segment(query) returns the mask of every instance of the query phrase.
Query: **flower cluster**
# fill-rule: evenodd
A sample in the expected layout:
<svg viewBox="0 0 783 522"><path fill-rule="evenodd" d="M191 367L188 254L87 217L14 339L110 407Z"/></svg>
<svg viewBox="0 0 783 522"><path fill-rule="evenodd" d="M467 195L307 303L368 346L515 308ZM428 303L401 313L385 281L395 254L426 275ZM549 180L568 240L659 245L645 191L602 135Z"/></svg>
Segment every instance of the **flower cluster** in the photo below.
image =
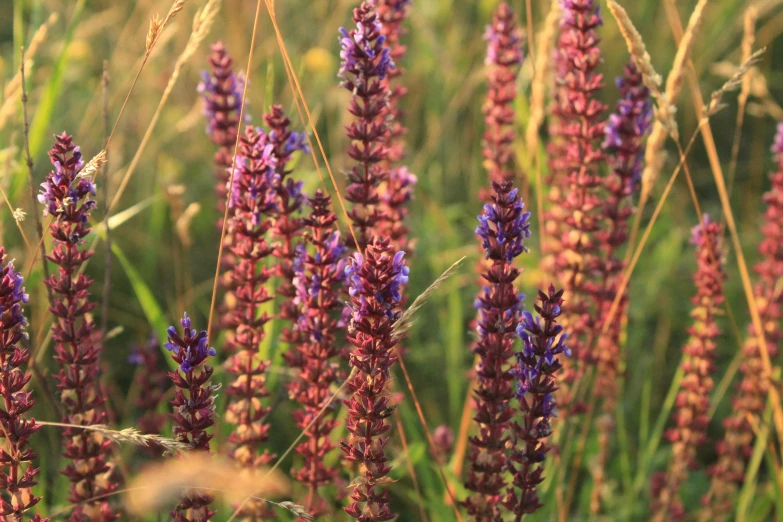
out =
<svg viewBox="0 0 783 522"><path fill-rule="evenodd" d="M676 398L674 418L676 427L667 431L666 435L672 446L672 452L667 472L654 480L653 496L655 500L653 521L679 520L685 512L679 498L680 487L686 482L689 471L696 465L695 458L696 449L705 443L708 424L709 397L714 386L712 377L716 344L720 331L716 322L716 313L724 301L723 286L725 280L721 247L722 226L705 216L703 223L694 228L691 241L696 246L698 267L694 277L697 292L692 300L694 307L691 313L693 324L688 330L689 340L683 349L684 355L682 366L683 374L681 389Z"/></svg>
<svg viewBox="0 0 783 522"><path fill-rule="evenodd" d="M567 293L571 296L568 314L562 320L571 335L571 345L576 360L574 365L569 364L563 373L559 393L563 405L571 403L569 383L579 378L586 362L591 362L593 355L590 325L596 323L597 312L592 297L600 270L596 233L601 220L602 199L599 195L602 185L600 174L601 164L605 158L600 146L604 133L602 114L606 107L595 96L603 85L603 76L596 71L600 61L599 39L596 30L602 23L597 0L563 0L562 7L561 30L556 71L559 88L556 94L554 111L557 121L559 140L558 173L549 196L552 207L546 216L547 237L546 252L549 256L546 262L547 268L555 277L559 277Z"/></svg>
<svg viewBox="0 0 783 522"><path fill-rule="evenodd" d="M213 367L205 363L209 357L217 355L215 349L208 346L207 332L192 329L191 320L185 313L180 322L183 330L181 337L174 326L167 329L168 341L163 346L171 352L172 357L179 366L177 371L168 373L175 387L174 396L170 403L174 412L171 416L175 424L174 437L177 441L186 444L194 451L209 452L209 442L213 436L206 431L215 424L216 416L214 402L218 386L210 385L209 381L213 373ZM206 494L193 492L185 495L171 514L175 522L206 522L216 513L209 508L214 498Z"/></svg>
<svg viewBox="0 0 783 522"><path fill-rule="evenodd" d="M391 367L397 359L395 351L397 340L393 335L393 327L400 314L401 288L407 283L409 270L405 264L403 251L392 255L389 238L376 239L367 247L366 256L356 252L345 270L351 298L351 321L348 331L348 341L355 347L349 361L355 373L346 383L353 396L344 402L348 408L346 428L350 435L348 442L342 442L341 447L350 461L359 463L360 477L353 481L352 503L345 512L362 522L393 520L396 516L390 511L388 491L379 487L388 481L387 476L391 469L384 449L389 439L385 435L392 427L386 420L394 412L386 389L390 376Z"/></svg>
<svg viewBox="0 0 783 522"><path fill-rule="evenodd" d="M338 340L339 322L341 309L340 290L343 286L346 248L335 226L337 218L330 208L330 197L319 189L310 201L312 210L306 221L308 229L304 239L313 246L310 252L304 244L299 244L294 267L295 273L296 303L300 308L297 330L301 336L301 342L285 355L290 366L299 369L301 373L289 383L290 396L303 407L293 414L299 428L306 432L307 438L295 449L303 458L303 465L293 472L295 478L308 487L309 493L305 508L312 514L324 514L329 506L318 494L318 488L333 482L338 472L337 468L325 465L325 457L334 447L329 437L336 424L333 411L328 415L319 415L325 402L331 397L330 388L342 375L336 358L342 350Z"/></svg>
<svg viewBox="0 0 783 522"><path fill-rule="evenodd" d="M266 313L260 311L263 304L273 299L265 287L272 274L273 268L266 265L275 248L265 238L273 225L270 217L279 210L276 189L278 175L276 169L278 162L269 136L260 129L249 127L241 138L234 183L235 191L231 200L232 212L228 226L232 238L231 250L237 262L227 274L229 294L235 305L224 318L224 326L231 334L225 344L227 351L231 354L225 364L226 371L234 378L227 390L229 402L226 420L235 426L228 440L233 446L231 457L244 467L254 468L268 463L275 457L260 449L267 440L269 427L264 421L270 410L260 402L268 395L265 384L268 362L259 358L258 349L265 336L265 326L269 319ZM263 516L268 510L264 503L250 502L243 509L242 516Z"/></svg>
<svg viewBox="0 0 783 522"><path fill-rule="evenodd" d="M294 259L296 255L295 244L304 226L304 221L300 215L305 198L302 192L302 182L294 181L289 175L291 171L288 165L294 152L308 150L305 134L290 131L290 120L279 105L273 105L268 113L263 118L269 129L268 141L272 148L271 152L275 159L275 167L274 190L278 198L274 224L271 230L271 236L280 241L273 254L277 259L277 276L281 279L276 293L284 299L278 316L291 326L284 329L281 336L283 342L293 345L298 342L296 331L293 326L298 320L298 309L294 302L296 291L293 284L294 274Z"/></svg>
<svg viewBox="0 0 783 522"><path fill-rule="evenodd" d="M404 135L408 132L403 122L405 112L400 105L400 101L409 90L398 81L405 71L400 65L406 52L406 47L401 41L406 32L404 22L409 15L410 0L374 0L375 10L381 23L381 35L385 37L391 58L395 66L389 70L385 80L389 93L387 114L388 126L387 160L390 165L388 182L384 184L380 195L382 211L386 219L379 224L379 235L390 237L394 248L410 252L414 243L408 237L409 230L406 223L409 212L408 204L413 198L414 187L417 183L417 177L404 165L393 165L404 159L406 152Z"/></svg>
<svg viewBox="0 0 783 522"><path fill-rule="evenodd" d="M521 44L521 31L517 26L515 13L507 3L503 2L498 6L493 15L492 24L487 26L485 36L488 43L487 53L485 62L487 66L488 94L483 110L485 118L485 129L483 141L483 157L492 182L512 181L515 177L512 144L514 137L513 125L515 117L514 102L517 90L516 79L523 60Z"/></svg>
<svg viewBox="0 0 783 522"><path fill-rule="evenodd" d="M523 241L530 236L529 212L524 212L524 206L512 182L494 183L491 203L486 204L478 219L477 235L481 238L485 257L488 263L486 270L482 275L484 286L475 303L478 313L478 341L473 349L480 359L477 365L476 414L475 419L479 426L479 433L471 438L468 459L471 466L466 486L473 493L465 502L468 512L478 521L491 521L497 519L506 482L504 476L507 466L506 451L507 433L513 413L510 402L514 395L512 383L514 377L509 368L522 297L517 293L514 283L521 272L511 264L513 260L527 250Z"/></svg>
<svg viewBox="0 0 783 522"><path fill-rule="evenodd" d="M82 155L70 136L64 132L55 138L55 143L49 153L54 170L49 173L38 196L46 211L55 218L48 230L56 246L46 258L60 268L44 282L54 295L50 309L56 320L52 327L52 335L55 345L55 358L62 368L55 377L61 392L65 423L80 425L106 424L108 419L104 408L105 396L100 390L99 375L99 356L101 349L94 324L87 314L96 306L90 299L89 289L93 281L79 270L92 254L84 248L85 238L90 231L87 221L97 203L92 199L96 188L90 179L79 175L83 166ZM117 489L117 484L111 479L112 469L106 459L111 441L87 430L66 428L64 432L66 440L63 456L70 461L63 472L72 483L69 500L77 505L69 520L78 521L86 517L96 521L114 521L118 516L102 497Z"/></svg>
<svg viewBox="0 0 783 522"><path fill-rule="evenodd" d="M38 484L36 477L39 471L31 462L38 457L29 444L29 437L41 427L32 419L26 419L26 413L35 405L32 393L24 390L32 376L24 369L30 358L29 351L19 343L29 337L25 330L27 323L22 307L29 300L25 291L23 278L15 269L12 261L6 263L5 249L0 247L0 332L0 395L3 399L4 408L0 410L0 439L4 440L3 449L0 453L0 519L12 521L22 521L26 519L41 522L39 515L24 515L42 499L34 495L32 488Z"/></svg>
<svg viewBox="0 0 783 522"><path fill-rule="evenodd" d="M504 504L519 520L525 514L533 513L542 506L536 491L537 487L543 480L543 463L550 448L546 444L546 439L552 432L551 419L557 415L554 394L557 388L554 375L563 367L559 355L571 356L566 343L568 336L557 322L563 307L563 290L557 291L551 284L546 294L540 290L538 296L539 303L533 306L540 317L534 318L530 312L523 312L517 331L523 342L523 350L516 353L516 364L510 373L517 379L517 396L520 402L522 414L521 422L515 422L511 425L514 441L509 459L509 467L513 475L513 487L509 487Z"/></svg>
<svg viewBox="0 0 783 522"><path fill-rule="evenodd" d="M754 436L754 432L748 419L759 419L763 412L771 384L769 377L765 372L756 330L749 324L748 335L743 346L743 359L740 367L741 379L734 397L732 415L724 420L725 436L717 445L719 459L709 470L712 476L711 495L705 499L713 514L725 513L744 478L745 465L751 454ZM779 124L772 150L778 168L770 175L771 189L762 197L766 207L761 228L763 238L758 247L761 259L754 267L758 277L754 292L763 328L763 334L769 357L774 360L777 355L781 337L781 282L783 278L783 124Z"/></svg>
<svg viewBox="0 0 783 522"><path fill-rule="evenodd" d="M609 118L604 129L605 137L603 146L612 172L604 179L605 197L600 211L604 225L594 234L601 250L601 280L594 293L600 318L607 317L617 294L624 266L623 260L618 251L628 240L630 218L634 212L633 195L640 180L644 151L644 140L651 126L652 114L652 103L649 90L645 87L635 61L631 61L624 69L624 75L615 81L621 95L615 110ZM628 306L627 294L623 294L614 319L605 334L595 336L597 370L594 391L601 400L602 417L597 424L599 431L599 452L594 469L594 482L592 508L595 513L600 505L598 494L601 490L611 434L614 428L613 418L618 394L617 379L619 368L622 319Z"/></svg>
<svg viewBox="0 0 783 522"><path fill-rule="evenodd" d="M140 367L136 374L136 384L139 390L144 390L136 400L136 405L142 413L137 422L137 427L141 433L150 434L161 434L167 419L165 414L156 412L159 404L160 404L167 389L169 381L167 373L161 367L160 343L158 337L153 335L147 342L132 346L129 362Z"/></svg>
<svg viewBox="0 0 783 522"><path fill-rule="evenodd" d="M215 190L217 208L221 215L221 222L225 207L226 195L234 149L238 132L243 90L245 81L243 75L233 72L233 59L229 56L225 46L221 41L212 45L212 53L209 57L210 71L202 71L202 80L197 87L204 104L204 114L207 119L207 133L218 149L214 155L216 185ZM244 120L249 121L247 114Z"/></svg>
<svg viewBox="0 0 783 522"><path fill-rule="evenodd" d="M346 190L346 199L354 204L349 214L357 234L357 250L363 251L370 242L379 224L386 218L380 205L381 201L378 189L381 184L389 180L389 172L385 164L388 159L389 126L388 121L389 86L385 79L394 66L389 49L385 44L386 39L381 33L381 24L370 3L365 2L353 12L353 19L357 28L350 30L340 29L340 40L342 64L339 75L342 79L341 85L352 94L348 110L355 118L347 127L347 136L352 142L347 153L356 163L347 174L349 185Z"/></svg>

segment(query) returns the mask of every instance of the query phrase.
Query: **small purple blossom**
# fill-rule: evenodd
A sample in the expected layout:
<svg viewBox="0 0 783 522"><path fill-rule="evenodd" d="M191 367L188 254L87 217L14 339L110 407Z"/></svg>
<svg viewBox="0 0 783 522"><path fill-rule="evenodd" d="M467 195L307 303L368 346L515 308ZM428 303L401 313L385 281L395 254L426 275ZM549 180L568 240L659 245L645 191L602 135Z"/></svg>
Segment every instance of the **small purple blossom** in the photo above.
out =
<svg viewBox="0 0 783 522"><path fill-rule="evenodd" d="M341 47L340 56L343 61L338 75L348 82L348 75L354 75L354 82L361 82L374 76L384 80L390 70L395 67L388 48L384 44L387 38L381 35L381 22L374 16L362 22L357 21L356 28L349 31L342 26L339 30L340 35L338 39Z"/></svg>
<svg viewBox="0 0 783 522"><path fill-rule="evenodd" d="M566 343L568 336L557 322L563 310L562 290L557 291L551 284L547 292L539 291L538 296L539 303L534 306L537 316L527 311L522 312L520 322L516 330L523 342L523 349L516 353L516 363L510 372L517 380L517 394L522 412L521 421L511 425L514 443L509 459L509 467L513 475L512 487L508 489L504 505L516 515L518 521L522 514L532 513L542 506L537 494L537 487L543 480L543 463L549 448L545 441L552 432L551 419L556 416L556 403L554 393L557 388L555 376L563 367L559 355L571 356Z"/></svg>
<svg viewBox="0 0 783 522"><path fill-rule="evenodd" d="M487 258L496 255L501 248L506 261L510 261L527 250L524 244L524 240L530 237L529 212L523 212L524 204L518 196L518 189L514 188L506 192L496 190L492 197L493 202L485 205L482 212L478 217L479 224L476 229L476 234L482 238L482 247Z"/></svg>
<svg viewBox="0 0 783 522"><path fill-rule="evenodd" d="M184 330L182 338L179 335L175 327L172 326L167 329L168 342L163 345L168 351L172 352L175 359L179 364L179 369L186 373L190 372L195 368L202 364L209 356L215 356L217 351L213 348L208 346L207 337L207 332L203 330L197 333L196 330L190 328L191 321L186 312L180 322Z"/></svg>

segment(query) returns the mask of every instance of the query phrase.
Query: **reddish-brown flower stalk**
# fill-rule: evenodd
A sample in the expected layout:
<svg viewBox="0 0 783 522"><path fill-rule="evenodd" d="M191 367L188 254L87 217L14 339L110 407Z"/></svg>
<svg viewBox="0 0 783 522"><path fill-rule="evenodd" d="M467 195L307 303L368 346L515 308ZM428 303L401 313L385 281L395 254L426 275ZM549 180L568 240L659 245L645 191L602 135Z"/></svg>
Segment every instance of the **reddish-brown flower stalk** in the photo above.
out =
<svg viewBox="0 0 783 522"><path fill-rule="evenodd" d="M55 377L62 394L64 423L82 425L106 424L108 419L104 406L107 397L101 392L99 381L99 356L101 348L96 336L94 324L88 314L95 306L90 297L91 278L81 273L81 267L93 254L82 246L90 229L87 224L90 213L95 207L95 187L89 177L80 177L79 172L83 166L79 148L73 145L71 136L64 133L55 137L55 143L48 154L54 167L43 184L38 199L45 207L45 212L55 217L48 231L56 244L47 259L60 268L45 281L55 297L50 309L56 319L52 329L52 336L55 343L55 358L62 367ZM111 521L118 517L103 497L116 489L118 485L111 479L112 467L107 462L111 441L96 433L81 429L67 428L63 432L66 438L63 456L70 461L62 472L72 483L69 501L77 505L71 513L69 520L79 522L86 518L95 521Z"/></svg>
<svg viewBox="0 0 783 522"><path fill-rule="evenodd" d="M596 93L603 86L602 75L596 71L600 61L599 39L596 32L602 21L596 0L563 0L557 83L561 86L554 111L559 123L563 149L562 166L565 172L559 176L549 196L554 208L547 216L547 221L552 221L547 249L550 257L545 264L553 275L560 278L567 293L570 297L569 312L563 319L563 324L571 335L571 345L576 361L566 366L559 391L560 401L566 407L573 400L568 383L578 378L594 355L590 349L590 325L596 322L597 312L592 299L600 269L596 233L600 228L602 202L598 195L602 187L600 168L605 158L600 146L604 133L602 114L606 107L596 99Z"/></svg>
<svg viewBox="0 0 783 522"><path fill-rule="evenodd" d="M517 91L516 79L523 60L521 41L521 31L517 26L515 13L507 3L503 2L498 6L493 15L492 24L487 26L484 38L489 42L485 62L487 69L488 94L483 109L485 120L485 127L482 152L491 182L513 181L516 175L514 157L512 146L515 134L513 128L515 117L514 102Z"/></svg>
<svg viewBox="0 0 783 522"><path fill-rule="evenodd" d="M174 412L171 416L175 424L174 437L177 441L188 445L191 451L209 452L209 443L213 436L206 431L215 424L215 392L219 389L219 385L211 385L209 381L213 373L213 367L205 363L209 357L217 355L215 349L208 346L206 330L198 332L191 328L191 319L185 313L181 322L183 334L179 335L175 327L168 327L168 342L163 346L170 351L174 360L178 365L178 369L168 374L175 387L174 396L171 403ZM215 513L209 508L214 498L201 492L191 492L184 495L178 505L171 513L174 522L208 522Z"/></svg>
<svg viewBox="0 0 783 522"><path fill-rule="evenodd" d="M355 118L347 127L347 136L352 141L347 153L356 163L347 174L349 185L346 190L346 199L354 204L349 212L358 243L356 250L363 251L378 231L379 224L387 218L384 213L378 189L381 184L389 180L389 172L386 165L388 158L389 127L388 120L389 86L385 79L394 66L385 38L381 33L381 24L370 3L364 2L360 7L354 10L353 19L357 27L349 31L344 28L340 28L340 39L342 63L340 71L341 85L352 94L348 110Z"/></svg>
<svg viewBox="0 0 783 522"><path fill-rule="evenodd" d="M313 246L309 251L304 244L298 245L294 268L295 273L296 303L301 309L297 328L302 338L292 351L285 354L288 364L302 372L289 383L290 396L303 407L293 414L297 425L308 437L295 449L303 458L303 464L292 472L295 478L308 487L308 496L305 505L308 512L315 516L329 513L329 505L319 494L319 488L333 482L339 470L335 467L326 465L325 457L336 446L328 439L336 423L333 409L328 413L320 414L325 403L332 395L331 386L344 376L336 359L342 350L338 342L342 304L339 293L343 285L346 248L335 226L337 218L330 208L330 197L319 189L310 201L312 210L306 221L308 229L304 239Z"/></svg>
<svg viewBox="0 0 783 522"><path fill-rule="evenodd" d="M416 176L408 170L407 166L399 164L405 157L407 151L404 136L408 133L403 121L406 112L400 107L400 101L409 90L398 81L405 71L400 65L407 49L400 41L407 32L404 23L408 16L411 0L374 0L375 9L381 24L381 34L385 37L391 58L395 64L384 81L388 84L389 95L388 104L389 125L387 158L390 165L388 182L382 187L381 198L381 208L387 219L379 223L379 235L391 237L394 248L405 250L410 253L414 242L408 238L409 231L406 222L409 212L408 204L413 198L413 191L417 181Z"/></svg>
<svg viewBox="0 0 783 522"><path fill-rule="evenodd" d="M376 239L367 247L366 256L356 252L345 271L350 285L351 305L351 321L348 331L348 340L354 347L350 362L356 373L346 383L353 396L344 402L348 408L346 428L350 434L348 442L342 442L341 447L349 461L359 463L360 476L353 480L352 504L345 509L347 513L361 522L373 522L395 519L390 509L388 491L381 487L391 469L387 464L388 458L385 453L385 447L389 440L385 434L392 428L386 419L392 415L393 409L386 389L392 366L397 359L395 347L397 342L393 335L393 327L400 314L401 289L407 283L409 270L404 261L404 252L392 253L389 239Z"/></svg>
<svg viewBox="0 0 783 522"><path fill-rule="evenodd" d="M24 390L32 376L25 369L30 357L29 351L19 344L29 336L25 331L27 324L22 307L29 300L24 287L24 279L14 268L13 261L6 263L5 249L0 246L0 336L0 395L3 399L3 407L0 411L0 438L2 445L0 452L0 522L22 522L26 520L41 522L41 517L27 512L42 499L33 494L32 488L38 484L36 477L39 471L31 462L38 457L29 444L29 437L41 427L32 418L28 420L25 415L34 405L32 393Z"/></svg>
<svg viewBox="0 0 783 522"><path fill-rule="evenodd" d="M621 96L614 113L610 116L605 128L606 139L603 144L612 172L603 180L607 195L600 210L605 226L595 233L601 252L601 277L595 296L600 317L607 317L617 294L624 265L618 251L627 242L629 231L629 219L634 213L633 195L640 179L644 153L644 139L650 127L652 115L652 105L649 91L643 84L640 72L633 61L625 67L624 75L616 80ZM597 424L599 435L599 451L594 467L593 495L591 501L591 512L597 512L600 508L600 492L603 488L605 464L608 458L610 437L614 429L614 414L617 402L622 320L628 305L626 292L621 298L618 319L613 320L605 334L595 333L597 368L594 392L601 400L602 415ZM598 321L594 328L601 328L602 324Z"/></svg>
<svg viewBox="0 0 783 522"><path fill-rule="evenodd" d="M275 248L267 242L266 237L272 225L271 215L277 210L278 197L276 191L276 159L273 153L274 147L267 134L260 129L249 127L241 138L231 201L229 229L232 236L231 249L237 262L228 274L229 292L236 305L225 317L225 327L232 332L225 345L230 355L224 366L233 379L226 392L229 397L226 420L235 426L228 440L234 446L229 455L243 467L255 468L269 463L275 457L266 451L261 452L261 447L268 439L269 425L264 422L270 410L260 402L268 395L265 385L265 373L269 363L259 358L259 347L265 336L264 328L269 319L266 313L260 311L262 305L272 299L265 286L273 271L266 263ZM270 511L264 503L254 501L246 504L240 514L244 517L267 517Z"/></svg>
<svg viewBox="0 0 783 522"><path fill-rule="evenodd" d="M273 105L268 113L262 116L269 129L268 141L272 146L272 153L276 160L275 166L274 189L278 199L270 236L279 241L274 250L274 255L277 259L276 275L281 279L275 294L282 298L279 315L288 325L282 332L281 340L292 346L298 343L299 339L294 326L298 320L299 312L294 300L296 296L296 290L293 285L294 271L295 246L305 222L300 215L304 201L301 189L303 183L294 181L289 175L291 171L288 165L294 152L307 150L306 137L303 133L290 131L290 120L279 105Z"/></svg>
<svg viewBox="0 0 783 522"><path fill-rule="evenodd" d="M712 479L710 491L705 499L711 516L720 520L726 519L738 488L743 483L746 463L751 455L754 435L749 419L759 419L764 410L770 385L770 377L765 373L755 329L749 324L748 335L743 346L743 360L740 367L741 379L732 402L732 414L722 422L726 433L717 446L719 457L717 463L710 468ZM755 298L762 322L765 342L770 358L776 357L781 337L780 327L783 272L783 124L780 124L772 150L777 164L777 170L770 175L771 189L762 197L767 206L764 213L761 231L764 238L757 247L762 258L755 267L758 278L755 288Z"/></svg>
<svg viewBox="0 0 783 522"><path fill-rule="evenodd" d="M233 71L233 59L228 55L225 45L220 41L211 46L212 53L209 57L210 71L202 71L202 80L198 87L204 103L204 114L207 119L207 134L218 148L214 156L216 182L215 186L216 206L221 217L218 226L222 229L222 217L224 212L232 159L237 136L245 77Z"/></svg>
<svg viewBox="0 0 783 522"><path fill-rule="evenodd" d="M508 431L513 413L510 402L514 395L510 365L521 300L514 283L521 272L513 266L513 260L527 250L523 242L530 235L529 212L523 212L524 206L511 182L493 183L492 203L484 205L476 232L482 241L482 247L489 266L482 275L484 287L474 303L479 313L478 328L478 341L473 349L480 359L476 366L477 384L475 393L476 409L475 419L479 429L478 434L470 438L468 457L471 468L465 485L472 493L464 502L469 514L478 522L494 522L500 519L501 500L505 494L507 465L506 444L509 440Z"/></svg>
<svg viewBox="0 0 783 522"><path fill-rule="evenodd" d="M693 324L688 330L690 337L683 350L684 354L682 365L683 377L675 405L674 419L676 427L667 431L666 435L672 446L672 452L667 471L656 476L653 481L653 496L654 500L652 521L659 522L682 519L684 508L679 498L680 489L687 479L689 470L696 466L695 455L697 448L705 443L708 423L709 398L714 385L712 377L716 344L720 331L716 322L716 313L724 301L723 289L725 275L722 264L721 247L722 226L705 216L704 223L694 228L691 242L696 246L698 267L694 277L697 292L692 300L694 307L691 313Z"/></svg>

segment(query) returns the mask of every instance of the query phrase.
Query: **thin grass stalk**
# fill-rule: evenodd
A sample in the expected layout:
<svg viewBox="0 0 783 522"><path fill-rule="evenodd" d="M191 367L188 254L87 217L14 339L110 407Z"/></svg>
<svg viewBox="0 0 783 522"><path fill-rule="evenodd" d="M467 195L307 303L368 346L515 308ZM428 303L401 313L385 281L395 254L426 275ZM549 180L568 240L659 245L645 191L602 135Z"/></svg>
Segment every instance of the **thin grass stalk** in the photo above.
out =
<svg viewBox="0 0 783 522"><path fill-rule="evenodd" d="M105 338L108 327L108 317L109 301L111 293L111 265L112 261L111 240L111 228L108 219L109 184L110 180L109 175L109 170L108 141L110 129L109 96L110 75L109 70L108 61L104 60L103 66L102 83L102 107L104 138L103 148L104 154L104 169L103 190L105 231L104 246L104 285L102 297L101 322L101 336Z"/></svg>
<svg viewBox="0 0 783 522"><path fill-rule="evenodd" d="M34 172L34 165L30 150L29 140L28 98L26 89L25 66L25 50L23 46L21 50L20 72L21 82L21 97L23 109L23 138L25 149L25 162L28 170L29 190L32 205L32 209L36 209L38 203L35 191L36 187ZM39 240L39 247L41 254L41 260L44 278L48 280L50 276L49 266L46 260L47 256L45 244L41 217L38 212L34 210L33 212L37 235ZM53 296L51 288L47 286L46 289L49 304L53 304Z"/></svg>

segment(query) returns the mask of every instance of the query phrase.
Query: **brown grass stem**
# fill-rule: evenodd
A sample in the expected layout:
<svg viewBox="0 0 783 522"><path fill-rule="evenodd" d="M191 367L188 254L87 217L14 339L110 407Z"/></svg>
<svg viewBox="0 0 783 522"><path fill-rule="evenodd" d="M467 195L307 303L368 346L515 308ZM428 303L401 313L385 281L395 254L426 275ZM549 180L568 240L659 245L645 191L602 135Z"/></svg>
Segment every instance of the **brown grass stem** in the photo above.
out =
<svg viewBox="0 0 783 522"><path fill-rule="evenodd" d="M23 46L21 50L20 70L21 86L20 84L23 113L23 137L25 152L25 161L27 166L29 183L29 190L32 207L31 211L34 217L39 243L39 248L42 254L41 258L44 277L48 279L50 274L48 264L46 258L46 252L44 244L44 234L40 215L37 211L38 203L35 191L36 187L34 176L34 165L30 150L29 138L28 98L26 89L25 68L25 49ZM46 287L49 303L52 304L52 292L50 288ZM37 254L32 253L31 269Z"/></svg>
<svg viewBox="0 0 783 522"><path fill-rule="evenodd" d="M102 295L101 322L101 339L105 338L108 326L108 318L109 300L111 293L111 265L112 261L111 240L111 232L109 219L109 159L108 142L110 130L109 91L110 79L108 61L104 60L102 80L102 114L104 133L104 174L102 186L102 191L104 207L105 236L104 247L104 285Z"/></svg>
<svg viewBox="0 0 783 522"><path fill-rule="evenodd" d="M406 463L413 485L421 520L425 522L429 522L429 521L424 504L418 479L412 460L408 444L403 425L400 418L399 410L395 410L394 417L396 429L403 447L403 451L406 457Z"/></svg>

